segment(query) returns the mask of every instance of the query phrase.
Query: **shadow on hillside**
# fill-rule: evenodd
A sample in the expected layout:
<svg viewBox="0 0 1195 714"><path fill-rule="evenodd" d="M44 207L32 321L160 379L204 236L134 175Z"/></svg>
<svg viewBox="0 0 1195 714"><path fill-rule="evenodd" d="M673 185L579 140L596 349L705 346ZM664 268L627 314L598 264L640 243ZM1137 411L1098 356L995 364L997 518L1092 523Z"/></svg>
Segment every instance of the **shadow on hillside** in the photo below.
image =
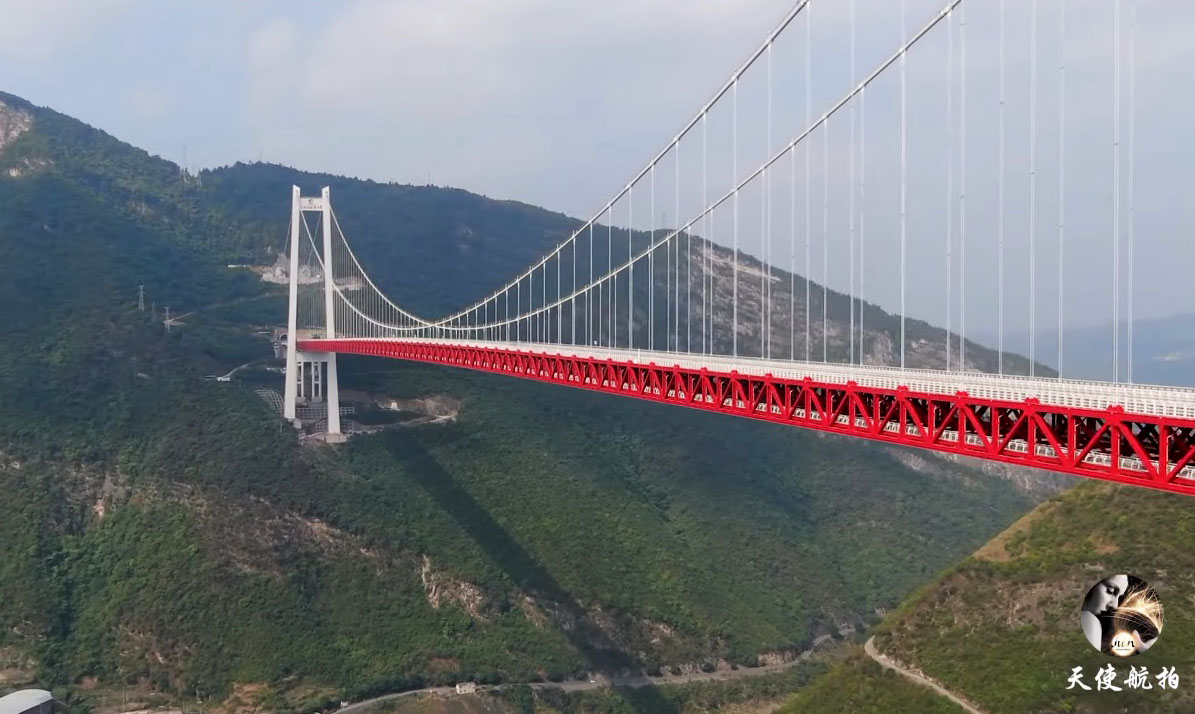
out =
<svg viewBox="0 0 1195 714"><path fill-rule="evenodd" d="M677 709L643 673L643 666L634 655L621 649L588 619L587 614L570 594L490 515L416 439L398 435L387 444L395 460L403 464L409 474L513 581L516 586L536 595L538 599L555 603L577 626L560 630L583 658L588 669L619 681L619 685L632 683L637 691L625 693L625 700L642 714L676 714Z"/></svg>

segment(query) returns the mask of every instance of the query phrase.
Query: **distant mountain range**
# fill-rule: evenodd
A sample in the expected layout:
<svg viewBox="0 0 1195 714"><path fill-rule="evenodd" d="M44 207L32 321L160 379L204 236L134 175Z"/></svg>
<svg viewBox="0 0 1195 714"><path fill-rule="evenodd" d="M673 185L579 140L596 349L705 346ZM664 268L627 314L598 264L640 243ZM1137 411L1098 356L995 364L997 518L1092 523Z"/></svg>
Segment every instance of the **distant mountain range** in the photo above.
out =
<svg viewBox="0 0 1195 714"><path fill-rule="evenodd" d="M1195 387L1195 313L1181 313L1167 317L1134 321L1133 326L1133 382L1160 384ZM1112 325L1069 329L1064 332L1062 374L1069 378L1111 380L1113 376L1112 351ZM1058 336L1056 331L1043 331L1038 334L1035 347L1038 361L1057 369ZM1005 351L1021 354L1029 354L1028 333L1005 334ZM1127 361L1127 324L1121 323L1121 378L1126 379ZM985 344L996 345L995 333L977 335L976 339Z"/></svg>

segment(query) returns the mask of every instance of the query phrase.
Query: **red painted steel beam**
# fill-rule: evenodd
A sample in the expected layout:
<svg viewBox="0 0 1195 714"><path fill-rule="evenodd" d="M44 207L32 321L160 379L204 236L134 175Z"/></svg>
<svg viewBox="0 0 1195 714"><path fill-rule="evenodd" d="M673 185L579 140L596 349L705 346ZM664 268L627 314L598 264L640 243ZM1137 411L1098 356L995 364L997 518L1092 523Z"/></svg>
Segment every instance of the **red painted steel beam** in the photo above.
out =
<svg viewBox="0 0 1195 714"><path fill-rule="evenodd" d="M1180 493L1195 495L1195 479L1180 476L1184 468L1195 465L1195 420L1126 413L1116 405L1104 410L1077 409L1043 404L1032 398L1021 402L984 400L960 392L954 395L918 393L902 387L894 390L866 387L850 382L843 384L790 379L669 366L482 347L367 339L299 340L300 350L366 355L453 366L605 392L909 446Z"/></svg>

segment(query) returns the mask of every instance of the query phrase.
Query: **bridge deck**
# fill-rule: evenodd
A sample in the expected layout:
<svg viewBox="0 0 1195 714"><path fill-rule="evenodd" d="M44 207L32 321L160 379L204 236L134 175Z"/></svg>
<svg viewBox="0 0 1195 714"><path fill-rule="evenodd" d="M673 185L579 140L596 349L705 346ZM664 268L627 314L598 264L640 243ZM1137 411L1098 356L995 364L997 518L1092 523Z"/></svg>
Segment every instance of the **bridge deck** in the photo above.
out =
<svg viewBox="0 0 1195 714"><path fill-rule="evenodd" d="M1054 379L769 360L571 345L420 338L339 338L300 341L300 349L380 356L475 369L917 447L1195 495L1195 390L1147 385L1129 385Z"/></svg>
<svg viewBox="0 0 1195 714"><path fill-rule="evenodd" d="M1040 403L1077 409L1103 410L1118 406L1127 412L1195 420L1195 389L1165 386L989 374L978 372L947 372L936 370L779 360L551 343L405 338L360 338L375 342L414 343L501 350L527 354L546 355L660 366L774 377L797 381L808 378L818 382L845 385L851 382L864 387L895 390L904 387L911 391L930 394L955 395L961 391L983 400L1017 402L1035 399Z"/></svg>

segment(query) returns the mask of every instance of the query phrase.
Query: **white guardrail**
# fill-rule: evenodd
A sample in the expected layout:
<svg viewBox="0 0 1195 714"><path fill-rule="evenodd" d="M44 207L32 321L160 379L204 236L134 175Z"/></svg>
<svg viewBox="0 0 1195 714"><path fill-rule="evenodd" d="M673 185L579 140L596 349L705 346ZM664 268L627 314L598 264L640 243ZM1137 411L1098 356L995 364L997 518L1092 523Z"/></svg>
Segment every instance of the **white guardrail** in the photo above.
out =
<svg viewBox="0 0 1195 714"><path fill-rule="evenodd" d="M838 384L853 382L861 386L894 390L903 385L912 391L931 394L953 395L963 391L978 399L1018 402L1033 398L1044 404L1080 409L1102 410L1116 405L1131 413L1195 420L1195 389L1164 386L962 372L780 360L548 343L473 341L433 338L346 338L374 342L400 342L508 350L518 352L669 366L762 376L766 375L799 381L807 377L820 382Z"/></svg>

